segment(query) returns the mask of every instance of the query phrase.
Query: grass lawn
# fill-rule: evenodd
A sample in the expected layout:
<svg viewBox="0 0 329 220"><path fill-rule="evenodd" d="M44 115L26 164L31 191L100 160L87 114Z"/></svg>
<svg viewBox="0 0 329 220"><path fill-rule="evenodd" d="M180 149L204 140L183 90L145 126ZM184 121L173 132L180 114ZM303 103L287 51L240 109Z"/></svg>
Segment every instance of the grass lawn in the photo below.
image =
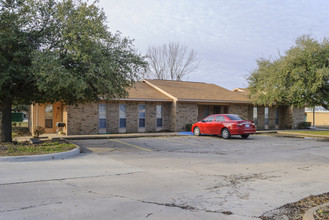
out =
<svg viewBox="0 0 329 220"><path fill-rule="evenodd" d="M297 131L283 131L285 132L292 133L305 134L318 135L322 135L329 136L329 130L325 131L308 130L299 130Z"/></svg>
<svg viewBox="0 0 329 220"><path fill-rule="evenodd" d="M47 154L63 152L71 150L75 148L76 146L72 144L68 143L64 141L48 141L38 144L30 144L29 142L13 143L0 143L0 156L19 156L34 155Z"/></svg>

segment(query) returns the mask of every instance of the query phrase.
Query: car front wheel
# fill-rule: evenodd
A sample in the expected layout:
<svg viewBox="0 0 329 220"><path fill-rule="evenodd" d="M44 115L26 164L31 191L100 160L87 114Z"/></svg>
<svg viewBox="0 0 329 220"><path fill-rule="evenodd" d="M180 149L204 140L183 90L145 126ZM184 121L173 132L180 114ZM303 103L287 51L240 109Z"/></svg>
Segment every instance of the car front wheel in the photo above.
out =
<svg viewBox="0 0 329 220"><path fill-rule="evenodd" d="M249 134L244 134L240 136L244 139L247 139L249 136Z"/></svg>
<svg viewBox="0 0 329 220"><path fill-rule="evenodd" d="M200 129L197 127L195 127L194 130L194 135L196 136L200 136L201 134Z"/></svg>
<svg viewBox="0 0 329 220"><path fill-rule="evenodd" d="M227 139L231 137L230 131L226 128L225 127L222 131L222 137L225 139Z"/></svg>

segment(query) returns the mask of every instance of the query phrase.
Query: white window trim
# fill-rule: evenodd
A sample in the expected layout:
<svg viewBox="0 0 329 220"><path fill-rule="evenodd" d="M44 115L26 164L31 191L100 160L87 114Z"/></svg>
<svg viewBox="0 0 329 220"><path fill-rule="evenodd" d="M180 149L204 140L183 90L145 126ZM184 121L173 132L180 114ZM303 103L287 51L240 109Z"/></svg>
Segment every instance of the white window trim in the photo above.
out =
<svg viewBox="0 0 329 220"><path fill-rule="evenodd" d="M146 126L146 104L139 104L138 107L138 119L137 124L138 128L138 132L145 132ZM140 105L144 105L145 115L144 119L145 121L145 126L144 127L140 127L139 124L139 118L140 120L139 111L139 106L142 106Z"/></svg>
<svg viewBox="0 0 329 220"><path fill-rule="evenodd" d="M118 121L119 133L126 133L127 129L127 105L125 104L119 104L119 117ZM126 121L126 127L122 128L120 126L120 118L121 120L120 115L120 107L121 105L125 105L126 106L125 110L126 109L125 117Z"/></svg>
<svg viewBox="0 0 329 220"><path fill-rule="evenodd" d="M265 130L269 129L269 109L270 108L266 107L264 109L264 126ZM267 118L266 115L266 110L267 112ZM266 122L266 118L267 120L267 125Z"/></svg>
<svg viewBox="0 0 329 220"><path fill-rule="evenodd" d="M106 134L107 132L107 105L105 104L99 104L98 108L99 108L98 110L99 120L101 119L105 119L106 123L105 128L100 128L100 124L98 120L98 133L101 134ZM100 111L101 106L105 106L105 118L101 118Z"/></svg>
<svg viewBox="0 0 329 220"><path fill-rule="evenodd" d="M162 126L158 126L157 123L157 119L159 119L156 114L156 121L155 120L156 127L156 131L161 131L163 128L163 106L161 104L157 104L156 107L156 112L157 114L157 106L160 106L161 110L161 116L162 122Z"/></svg>

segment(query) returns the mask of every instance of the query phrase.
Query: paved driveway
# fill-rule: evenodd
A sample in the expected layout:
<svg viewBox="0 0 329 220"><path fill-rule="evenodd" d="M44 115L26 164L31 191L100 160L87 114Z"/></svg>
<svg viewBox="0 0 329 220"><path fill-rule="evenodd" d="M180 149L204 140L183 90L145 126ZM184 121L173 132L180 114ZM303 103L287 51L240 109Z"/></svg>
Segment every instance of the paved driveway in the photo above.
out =
<svg viewBox="0 0 329 220"><path fill-rule="evenodd" d="M93 140L74 141L85 151L80 156L65 160L34 162L0 163L0 219L163 219L256 219L263 214L287 203L293 202L312 194L318 194L329 191L329 142L309 139L262 136L253 136L246 140L236 138L227 140L217 137L205 136L199 137L188 136L182 137L144 138Z"/></svg>

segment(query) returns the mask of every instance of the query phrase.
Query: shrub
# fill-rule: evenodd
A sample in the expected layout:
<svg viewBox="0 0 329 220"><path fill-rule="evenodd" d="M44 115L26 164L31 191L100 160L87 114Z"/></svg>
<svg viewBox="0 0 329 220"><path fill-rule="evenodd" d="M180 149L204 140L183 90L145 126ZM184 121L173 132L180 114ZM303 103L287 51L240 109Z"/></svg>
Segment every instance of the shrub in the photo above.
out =
<svg viewBox="0 0 329 220"><path fill-rule="evenodd" d="M185 128L186 126L186 131L191 131L192 125L193 124L186 124Z"/></svg>
<svg viewBox="0 0 329 220"><path fill-rule="evenodd" d="M31 134L28 127L13 127L12 130L13 133L13 137L24 136L30 136Z"/></svg>
<svg viewBox="0 0 329 220"><path fill-rule="evenodd" d="M46 129L40 126L35 126L33 131L34 135L32 135L36 138L39 138L40 135L44 134L45 130Z"/></svg>
<svg viewBox="0 0 329 220"><path fill-rule="evenodd" d="M298 124L297 128L300 129L309 129L311 126L311 122L302 122Z"/></svg>

